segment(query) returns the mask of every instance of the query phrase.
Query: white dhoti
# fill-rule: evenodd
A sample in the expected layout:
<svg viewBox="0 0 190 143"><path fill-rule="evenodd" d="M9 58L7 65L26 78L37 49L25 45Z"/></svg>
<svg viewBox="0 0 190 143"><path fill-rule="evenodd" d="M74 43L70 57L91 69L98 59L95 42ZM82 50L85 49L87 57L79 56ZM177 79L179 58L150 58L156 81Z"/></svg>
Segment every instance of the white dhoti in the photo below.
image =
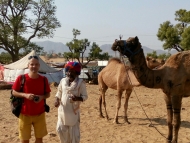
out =
<svg viewBox="0 0 190 143"><path fill-rule="evenodd" d="M57 129L56 129L59 136L60 142L61 143L79 143L80 141L80 125L78 120L77 122L74 126L70 126L64 125L63 124L60 119L59 121L58 119L57 125Z"/></svg>

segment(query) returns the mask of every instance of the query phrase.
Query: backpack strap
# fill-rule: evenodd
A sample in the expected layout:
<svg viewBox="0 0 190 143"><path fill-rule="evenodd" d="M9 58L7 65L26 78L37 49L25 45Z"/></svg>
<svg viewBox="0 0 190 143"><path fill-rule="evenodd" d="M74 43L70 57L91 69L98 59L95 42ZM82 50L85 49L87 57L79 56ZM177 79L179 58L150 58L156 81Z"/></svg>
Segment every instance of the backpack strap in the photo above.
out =
<svg viewBox="0 0 190 143"><path fill-rule="evenodd" d="M21 75L21 86L20 84L21 87L19 91L19 92L23 92L23 89L25 81L25 75ZM11 97L9 98L11 98L15 95L12 94L13 90L11 90Z"/></svg>
<svg viewBox="0 0 190 143"><path fill-rule="evenodd" d="M49 112L50 111L50 107L46 104L46 99L44 99L44 102L45 112ZM46 78L44 76L44 96L46 93Z"/></svg>

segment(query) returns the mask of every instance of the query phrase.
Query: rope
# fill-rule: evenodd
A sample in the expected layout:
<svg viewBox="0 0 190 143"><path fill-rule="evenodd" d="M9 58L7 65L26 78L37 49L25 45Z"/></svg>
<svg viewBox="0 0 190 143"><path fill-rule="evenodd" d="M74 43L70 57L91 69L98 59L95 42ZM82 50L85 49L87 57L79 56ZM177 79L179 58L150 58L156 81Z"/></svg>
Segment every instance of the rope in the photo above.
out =
<svg viewBox="0 0 190 143"><path fill-rule="evenodd" d="M146 112L143 107L138 97L134 88L134 86L132 86L132 91L134 91L136 97L143 111L150 123L149 127L154 127L155 130L162 136L166 139L168 140L167 137L164 136L153 124L151 120L146 113ZM122 55L122 61L124 64L127 74L127 76L131 85L132 85L132 83L130 77L128 73L128 69L126 67L126 62L125 64L124 59Z"/></svg>

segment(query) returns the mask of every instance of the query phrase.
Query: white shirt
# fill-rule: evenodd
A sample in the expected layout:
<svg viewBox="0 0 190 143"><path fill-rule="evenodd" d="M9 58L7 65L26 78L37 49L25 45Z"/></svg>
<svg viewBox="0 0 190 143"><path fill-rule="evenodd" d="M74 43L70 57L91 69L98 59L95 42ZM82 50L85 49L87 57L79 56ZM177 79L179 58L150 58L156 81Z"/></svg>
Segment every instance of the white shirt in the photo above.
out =
<svg viewBox="0 0 190 143"><path fill-rule="evenodd" d="M72 82L70 86L69 85L69 78L66 77L61 80L59 86L58 85L58 90L56 94L56 97L60 99L60 105L58 108L58 117L62 122L63 126L64 125L72 126L75 125L79 117L79 109L81 101L70 102L72 101L68 98L73 95L82 97L84 102L87 98L88 98L86 89L86 85L83 79L79 79L78 77Z"/></svg>

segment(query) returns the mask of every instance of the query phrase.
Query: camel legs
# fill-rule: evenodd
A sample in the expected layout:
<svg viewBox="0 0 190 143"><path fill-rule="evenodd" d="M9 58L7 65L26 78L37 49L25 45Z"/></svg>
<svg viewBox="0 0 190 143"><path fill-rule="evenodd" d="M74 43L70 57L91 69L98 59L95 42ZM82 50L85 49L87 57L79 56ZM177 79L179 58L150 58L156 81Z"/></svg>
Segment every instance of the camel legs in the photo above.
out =
<svg viewBox="0 0 190 143"><path fill-rule="evenodd" d="M167 143L177 143L178 138L178 134L181 122L180 112L181 110L181 106L182 96L178 96L178 95L176 96L172 96L171 99L167 97L165 99L167 106L167 113L168 117L167 118L168 128L168 132Z"/></svg>
<svg viewBox="0 0 190 143"><path fill-rule="evenodd" d="M170 143L171 143L173 136L173 127L172 123L173 119L173 114L172 105L171 98L166 95L165 94L165 98L164 98L166 103L167 109L167 118L168 132L167 141L165 142Z"/></svg>
<svg viewBox="0 0 190 143"><path fill-rule="evenodd" d="M130 123L128 120L127 113L128 107L128 103L132 90L133 89L128 89L127 91L126 89L125 97L124 110L124 117L125 123L126 121L129 125Z"/></svg>
<svg viewBox="0 0 190 143"><path fill-rule="evenodd" d="M99 111L100 115L98 115L102 118L104 118L102 111L102 102L104 106L104 107L107 120L108 120L109 117L108 116L106 108L105 96L105 92L106 92L108 88L107 87L103 88L102 87L98 90L100 90L101 94L99 98Z"/></svg>
<svg viewBox="0 0 190 143"><path fill-rule="evenodd" d="M172 96L173 113L173 134L174 134L173 138L172 143L177 143L178 138L178 134L181 123L181 118L180 114L181 108L182 96L178 95L176 96Z"/></svg>
<svg viewBox="0 0 190 143"><path fill-rule="evenodd" d="M99 97L99 116L102 118L104 118L102 111L102 93Z"/></svg>
<svg viewBox="0 0 190 143"><path fill-rule="evenodd" d="M121 99L123 91L118 89L117 100L116 106L116 110L115 117L113 123L119 124L117 123L119 123L118 120L118 113L121 106Z"/></svg>

